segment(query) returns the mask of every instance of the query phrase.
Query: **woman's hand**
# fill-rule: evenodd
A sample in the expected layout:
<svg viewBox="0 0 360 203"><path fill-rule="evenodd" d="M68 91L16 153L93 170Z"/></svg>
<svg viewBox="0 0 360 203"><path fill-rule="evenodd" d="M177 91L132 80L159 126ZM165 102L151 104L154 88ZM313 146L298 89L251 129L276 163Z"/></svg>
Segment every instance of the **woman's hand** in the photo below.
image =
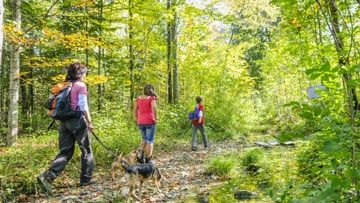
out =
<svg viewBox="0 0 360 203"><path fill-rule="evenodd" d="M90 122L88 122L88 129L92 132L94 129L93 124L90 120Z"/></svg>

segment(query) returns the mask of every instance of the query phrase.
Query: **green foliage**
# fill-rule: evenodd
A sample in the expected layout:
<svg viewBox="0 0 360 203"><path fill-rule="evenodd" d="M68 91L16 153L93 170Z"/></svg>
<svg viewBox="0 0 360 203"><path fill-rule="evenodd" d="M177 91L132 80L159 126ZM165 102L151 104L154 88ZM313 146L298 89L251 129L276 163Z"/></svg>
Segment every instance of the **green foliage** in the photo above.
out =
<svg viewBox="0 0 360 203"><path fill-rule="evenodd" d="M234 138L253 132L267 133L271 127L279 141L296 140L306 140L305 144L297 147L298 153L292 158L298 165L292 166L298 176L294 178L289 166L278 169L281 165L279 156L257 148L247 150L236 159L219 156L209 160L208 171L221 176L233 176L232 172L240 171L235 178L219 189L224 196L213 196L214 201L234 200L229 195L235 189L245 188L262 191L280 202L303 200L311 202L335 202L358 201L348 191L359 191L358 151L360 141L358 128L360 117L356 100L359 93L359 25L356 21L360 15L356 1L241 0L179 1L175 7L179 22L177 29L180 98L178 104L168 104L168 77L166 35L166 25L173 17L174 11L167 11L163 1L149 0L131 0L132 5L128 6L129 1L49 0L27 0L22 3L22 31L15 31L11 18L11 1L5 1L5 44L16 42L21 44L20 102L19 129L21 137L16 148L0 148L1 194L4 199L22 192L32 192L36 189L34 179L46 166L56 153L55 131L44 133L48 119L42 106L49 94L49 86L63 78L65 71L64 66L75 60L83 61L90 68L87 80L93 120L97 134L111 148L121 152L126 152L138 146L140 137L131 112L132 96L141 95L144 84L153 83L159 96L156 142L168 150L177 142L188 143L191 138L190 123L186 114L194 108L196 95L204 95L206 126L211 142ZM0 74L0 115L1 119L0 128L1 142L4 143L8 129L6 123L10 61L11 52L4 48ZM101 171L112 161L106 151L94 141L93 146ZM327 88L318 92L321 97L313 100L307 99L306 88L320 83ZM70 163L65 176L75 180L79 166L76 159ZM334 45L334 30L341 41L341 47ZM337 8L331 9L332 1ZM339 30L333 28L339 24ZM353 110L355 117L351 117Z"/></svg>
<svg viewBox="0 0 360 203"><path fill-rule="evenodd" d="M211 158L208 162L206 172L207 170L207 173L216 175L221 177L225 177L228 176L233 169L235 165L235 161L233 158L229 157L222 156L218 156L218 157Z"/></svg>
<svg viewBox="0 0 360 203"><path fill-rule="evenodd" d="M257 148L251 148L243 152L236 153L231 157L237 157L234 161L235 166L233 171L237 171L230 174L230 178L219 186L212 188L209 199L215 202L237 202L234 198L234 192L241 190L247 190L258 193L257 201L271 202L272 201L285 202L287 201L285 197L282 199L281 195L290 188L293 188L294 182L302 180L297 178L296 161L293 156L294 149L290 148L289 149L283 148L276 148L272 150L260 150ZM245 157L253 164L255 163L258 167L256 173L250 173L246 172L248 166L243 164Z"/></svg>
<svg viewBox="0 0 360 203"><path fill-rule="evenodd" d="M42 135L41 140L37 137L28 137L21 140L17 147L13 148L8 148L1 152L0 160L1 180L1 192L3 200L9 200L6 198L9 198L20 193L27 193L34 192L36 188L35 180L37 175L40 174L41 170L46 166L56 153L57 149L55 141L56 136L54 132L46 136Z"/></svg>
<svg viewBox="0 0 360 203"><path fill-rule="evenodd" d="M260 164L264 157L264 150L263 150L260 148L252 148L254 149L249 149L242 155L241 160L241 165L248 168L248 167L255 166Z"/></svg>

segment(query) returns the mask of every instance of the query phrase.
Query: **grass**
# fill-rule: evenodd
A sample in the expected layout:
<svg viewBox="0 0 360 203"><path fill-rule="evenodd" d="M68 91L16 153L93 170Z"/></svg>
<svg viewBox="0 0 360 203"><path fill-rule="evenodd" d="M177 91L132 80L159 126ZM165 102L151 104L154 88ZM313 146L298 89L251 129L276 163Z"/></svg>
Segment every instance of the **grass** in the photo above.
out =
<svg viewBox="0 0 360 203"><path fill-rule="evenodd" d="M233 159L233 169L238 172L231 173L229 179L219 186L212 188L209 199L210 199L214 202L235 202L239 201L234 198L234 193L239 190L247 190L255 192L258 194L257 199L249 202L282 202L282 200L286 200L286 196L282 197L291 183L297 181L297 167L295 155L295 150L292 148L278 147L271 150L265 150L258 148L250 148L233 155L233 157L238 157L238 159ZM256 173L247 171L248 166L258 165L259 169Z"/></svg>
<svg viewBox="0 0 360 203"><path fill-rule="evenodd" d="M231 157L219 156L211 158L209 161L208 160L206 171L207 173L216 175L222 177L227 177L234 168L235 166L235 160Z"/></svg>
<svg viewBox="0 0 360 203"><path fill-rule="evenodd" d="M241 165L245 167L249 167L255 165L259 165L262 160L264 159L264 155L265 153L263 149L259 148L251 148L245 152L241 157Z"/></svg>

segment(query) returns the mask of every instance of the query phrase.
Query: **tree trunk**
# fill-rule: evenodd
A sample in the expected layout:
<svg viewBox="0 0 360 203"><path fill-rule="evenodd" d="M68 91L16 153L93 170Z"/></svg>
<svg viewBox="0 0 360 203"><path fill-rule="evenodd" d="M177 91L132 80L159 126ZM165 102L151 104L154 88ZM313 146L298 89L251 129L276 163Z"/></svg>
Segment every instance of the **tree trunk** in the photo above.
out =
<svg viewBox="0 0 360 203"><path fill-rule="evenodd" d="M2 61L3 51L4 34L3 33L3 25L4 7L3 0L0 0L0 67L1 65L0 70L0 119L3 120L4 109L3 107L4 101L3 94L3 80L4 66Z"/></svg>
<svg viewBox="0 0 360 203"><path fill-rule="evenodd" d="M171 41L172 37L172 20L168 20L170 21L167 24L167 63L168 79L167 83L168 87L168 103L173 103L172 80L172 45ZM167 0L167 10L169 13L171 12L172 4L171 0Z"/></svg>
<svg viewBox="0 0 360 203"><path fill-rule="evenodd" d="M103 48L102 53L102 58L103 64L102 62L103 74L106 78L107 76L107 66L106 53L106 49ZM107 83L102 83L102 94L103 98L106 98L105 89L106 88L105 85ZM107 100L104 100L104 104L105 102Z"/></svg>
<svg viewBox="0 0 360 203"><path fill-rule="evenodd" d="M9 131L7 137L7 146L11 146L15 144L18 133L18 110L19 88L19 83L20 61L20 48L19 44L12 43L10 46L10 65L9 88L9 100L10 100L8 116L8 123ZM21 4L21 0L13 0L14 21L16 25L16 29L21 30L21 12L20 8Z"/></svg>
<svg viewBox="0 0 360 203"><path fill-rule="evenodd" d="M133 17L132 8L133 4L132 0L129 0L128 3L129 20L128 27L129 25L128 29L129 45L128 44L129 52L129 63L130 81L130 106L132 107L134 99L134 65L135 59L133 43Z"/></svg>
<svg viewBox="0 0 360 203"><path fill-rule="evenodd" d="M88 6L88 2L86 2L85 10L86 12L86 22L85 26L86 36L86 41L85 58L85 63L87 68L89 68L89 47L88 49L89 45L89 17Z"/></svg>
<svg viewBox="0 0 360 203"><path fill-rule="evenodd" d="M33 68L30 68L29 77L29 78L31 81L29 85L28 86L28 92L29 102L28 107L30 120L33 112L35 99L34 90L34 83L33 72Z"/></svg>
<svg viewBox="0 0 360 203"><path fill-rule="evenodd" d="M172 4L173 12L174 12L173 15L174 18L171 27L171 31L172 57L171 62L172 60L173 78L173 103L178 103L179 97L179 86L178 81L179 73L177 59L177 14L175 9L176 1L177 0L173 0Z"/></svg>
<svg viewBox="0 0 360 203"><path fill-rule="evenodd" d="M2 65L2 60L3 44L4 35L3 32L3 21L4 11L4 7L3 0L0 0L0 65Z"/></svg>
<svg viewBox="0 0 360 203"><path fill-rule="evenodd" d="M8 69L6 69L6 64L8 68L8 63L5 64L5 52L4 50L2 57L3 55L3 58L0 71L1 71L0 74L0 114L1 124L5 124L6 122L7 113L5 109L6 104L5 91L6 93L5 87L5 83L8 81L5 81L5 75L7 75L7 73L6 73ZM2 45L5 47L6 45L7 44Z"/></svg>
<svg viewBox="0 0 360 203"><path fill-rule="evenodd" d="M98 49L98 76L101 76L102 60L102 51L103 51L101 46L99 46ZM103 0L100 0L100 15L99 13L100 19L100 27L99 34L100 42L102 39L102 27L103 9ZM100 112L102 105L102 85L100 84L98 84L98 109Z"/></svg>
<svg viewBox="0 0 360 203"><path fill-rule="evenodd" d="M331 14L330 18L331 32L333 36L335 46L339 56L338 62L340 66L350 66L349 54L345 54L345 51L339 23L339 11L337 6L335 0L327 0L326 3L328 4L330 13ZM355 124L355 113L359 106L355 87L348 85L348 82L352 80L352 73L348 72L343 75L343 80L347 95L349 115L350 124L353 130L351 134L351 139L352 151L351 149L352 157L352 166L354 171L357 167L357 163L355 155L356 154L355 147L354 134L356 133ZM352 177L352 181L356 188L357 182L357 178Z"/></svg>
<svg viewBox="0 0 360 203"><path fill-rule="evenodd" d="M5 107L5 99L4 96L5 98L4 82L5 84L4 79L5 65L6 64L2 63L0 69L0 120L5 121ZM2 121L0 125L3 124Z"/></svg>
<svg viewBox="0 0 360 203"><path fill-rule="evenodd" d="M20 80L20 85L21 101L21 111L23 115L25 115L27 111L28 107L28 100L27 93L27 89L26 85L27 75L23 75Z"/></svg>
<svg viewBox="0 0 360 203"><path fill-rule="evenodd" d="M98 76L102 75L101 74L101 66L102 48L100 47L98 47ZM102 95L101 90L101 84L99 84L97 85L98 95L98 109L100 112L101 108L101 99Z"/></svg>
<svg viewBox="0 0 360 203"><path fill-rule="evenodd" d="M344 47L343 40L340 33L340 29L338 13L338 9L335 0L328 0L329 8L331 16L330 19L330 24L332 28L332 30L334 41L339 57L339 62L338 62L340 66L348 66L350 63L348 55L346 54L345 53ZM350 73L346 73L342 76L345 80L349 94L347 95L351 96L350 100L353 100L349 103L351 103L352 109L351 108L349 112L354 111L358 108L359 104L356 93L356 91L355 87L347 85L348 81L352 80L352 74ZM354 122L354 116L350 116L350 120L353 125Z"/></svg>

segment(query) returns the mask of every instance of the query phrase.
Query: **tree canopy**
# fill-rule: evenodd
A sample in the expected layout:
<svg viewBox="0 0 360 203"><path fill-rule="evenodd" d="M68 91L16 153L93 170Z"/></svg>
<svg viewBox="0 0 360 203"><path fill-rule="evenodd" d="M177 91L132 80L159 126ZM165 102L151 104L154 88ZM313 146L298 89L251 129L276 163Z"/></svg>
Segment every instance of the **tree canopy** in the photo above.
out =
<svg viewBox="0 0 360 203"><path fill-rule="evenodd" d="M289 202L299 200L314 202L359 202L359 158L360 140L359 136L360 112L359 96L360 74L360 17L359 1L349 0L184 0L0 0L0 145L0 190L5 201L18 198L19 194L34 193L34 171L40 171L35 166L44 152L48 158L57 148L53 146L43 147L47 143L55 143L55 128L47 132L47 126L51 121L43 107L53 85L64 80L67 65L77 60L83 63L90 69L86 79L90 94L89 99L95 127L105 142L115 149L126 152L135 147L138 133L132 117L131 108L136 97L142 94L144 85L149 83L154 85L158 96L159 119L158 128L159 146L168 146L171 141L182 143L189 141L189 124L187 113L193 110L196 96L203 95L206 108L206 123L211 141L221 143L225 140L244 140L248 143L262 139L297 142L296 147L290 152L294 166L290 175L277 182L276 177L251 176L248 182L266 182L268 186L253 186L244 189L256 190L274 202ZM241 169L251 162L240 162L233 153L230 157L212 157L208 165L209 170L216 173L218 165L232 167L235 162ZM214 201L225 201L227 185L235 188L248 187L236 181L244 177L238 174L215 192ZM271 157L273 152L256 151L244 151L242 156L260 160L256 155ZM104 166L111 161L102 148L95 146L95 150L102 159L100 166ZM13 177L18 171L10 167L32 165L25 173ZM34 154L33 161L15 161L26 159L23 155L30 152ZM277 173L275 169L266 168L266 172ZM314 89L315 98L308 95Z"/></svg>

